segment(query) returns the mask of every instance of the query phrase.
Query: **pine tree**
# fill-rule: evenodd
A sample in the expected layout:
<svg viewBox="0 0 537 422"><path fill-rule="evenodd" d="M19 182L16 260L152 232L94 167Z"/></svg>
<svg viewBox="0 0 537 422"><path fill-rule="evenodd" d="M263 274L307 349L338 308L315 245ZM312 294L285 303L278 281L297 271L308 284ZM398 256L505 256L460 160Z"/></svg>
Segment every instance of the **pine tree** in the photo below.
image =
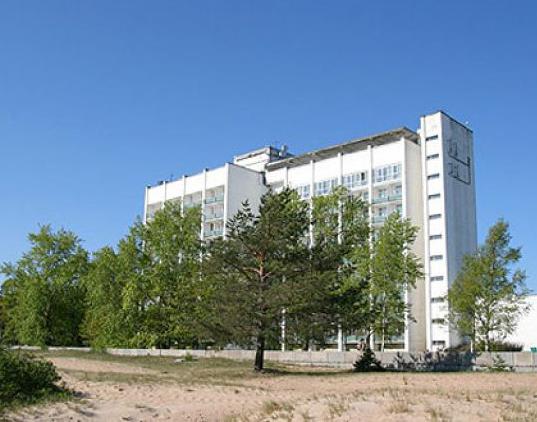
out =
<svg viewBox="0 0 537 422"><path fill-rule="evenodd" d="M263 196L258 212L254 212L247 202L228 223L227 239L214 241L209 247L207 258L204 262L204 279L206 295L202 305L213 312L202 322L216 340L247 346L254 346L256 350L254 368L258 371L263 370L265 345L277 341L283 309L292 320L295 310L300 310L308 301L306 294L309 288L303 276L308 262L308 249L304 241L309 227L308 205L300 200L296 192L286 188L280 193L269 193Z"/></svg>

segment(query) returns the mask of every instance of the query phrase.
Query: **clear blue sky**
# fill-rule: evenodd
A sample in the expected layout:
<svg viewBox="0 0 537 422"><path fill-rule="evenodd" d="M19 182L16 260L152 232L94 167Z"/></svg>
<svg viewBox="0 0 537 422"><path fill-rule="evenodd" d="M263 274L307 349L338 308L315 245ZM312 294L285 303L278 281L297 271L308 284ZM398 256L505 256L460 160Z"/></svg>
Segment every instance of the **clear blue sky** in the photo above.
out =
<svg viewBox="0 0 537 422"><path fill-rule="evenodd" d="M511 222L515 245L522 245L530 286L537 290L537 188L535 184L537 91L537 3L497 1L249 1L37 1L3 0L0 4L0 174L2 182L0 221L0 261L15 261L27 247L26 235L44 222L76 231L90 250L117 242L143 208L144 186L161 179L220 165L239 153L273 142L287 143L295 153L403 125L416 129L420 115L442 108L461 121L469 121L475 133L479 239L499 216Z"/></svg>

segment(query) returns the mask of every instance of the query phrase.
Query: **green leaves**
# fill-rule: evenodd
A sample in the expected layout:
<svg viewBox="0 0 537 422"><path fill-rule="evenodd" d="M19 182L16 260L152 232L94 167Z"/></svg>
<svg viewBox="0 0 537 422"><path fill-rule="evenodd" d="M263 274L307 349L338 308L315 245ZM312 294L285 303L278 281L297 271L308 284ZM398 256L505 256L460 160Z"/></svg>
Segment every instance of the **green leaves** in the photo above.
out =
<svg viewBox="0 0 537 422"><path fill-rule="evenodd" d="M450 321L459 331L461 335L466 336L476 342L482 342L485 349L489 350L495 338L502 339L515 330L519 316L528 309L522 305L529 290L525 286L525 273L518 269L513 270L512 266L521 259L521 249L510 247L511 237L509 233L509 224L500 219L495 225L490 228L485 244L481 246L475 254L466 256L461 269L457 278L449 290L448 297L450 308Z"/></svg>
<svg viewBox="0 0 537 422"><path fill-rule="evenodd" d="M74 233L61 229L55 232L48 226L42 226L38 232L29 235L31 247L16 264L3 264L0 270L6 277L2 290L7 315L6 328L6 335L9 340L22 344L37 345L75 345L81 342L79 327L84 315L84 301L85 291L81 281L88 269L88 254L82 247L79 239Z"/></svg>

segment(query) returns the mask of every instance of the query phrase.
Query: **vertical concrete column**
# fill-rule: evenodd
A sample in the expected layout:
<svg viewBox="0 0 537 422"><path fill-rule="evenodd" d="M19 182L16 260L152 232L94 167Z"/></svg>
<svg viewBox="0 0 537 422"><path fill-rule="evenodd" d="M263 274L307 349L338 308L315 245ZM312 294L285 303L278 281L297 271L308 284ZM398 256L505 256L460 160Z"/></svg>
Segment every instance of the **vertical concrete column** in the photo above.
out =
<svg viewBox="0 0 537 422"><path fill-rule="evenodd" d="M184 215L184 199L186 195L186 175L183 175L182 180L182 187L181 206L181 214Z"/></svg>
<svg viewBox="0 0 537 422"><path fill-rule="evenodd" d="M145 187L144 198L144 204L143 217L143 221L145 225L147 222L147 212L148 200L148 196L149 186L147 186Z"/></svg>
<svg viewBox="0 0 537 422"><path fill-rule="evenodd" d="M205 228L204 221L204 212L205 208L206 192L207 171L207 170L208 169L204 169L203 172L203 186L202 190L201 207L201 227L200 234L202 241L204 238L204 230L205 232L204 226Z"/></svg>
<svg viewBox="0 0 537 422"><path fill-rule="evenodd" d="M281 350L282 352L286 351L286 311L284 308L282 311L281 331Z"/></svg>
<svg viewBox="0 0 537 422"><path fill-rule="evenodd" d="M313 207L314 188L315 184L314 179L315 181L315 164L314 159L310 160L310 218L312 217ZM313 226L310 219L309 232L310 242L310 246L312 246L314 242L313 230Z"/></svg>
<svg viewBox="0 0 537 422"><path fill-rule="evenodd" d="M338 325L337 343L338 347L338 351L342 352L343 350L344 352L344 343L343 332L340 326Z"/></svg>
<svg viewBox="0 0 537 422"><path fill-rule="evenodd" d="M342 205L340 200L338 206L338 243L342 243L342 232L343 227ZM338 335L337 333L338 341L338 351L344 351L345 345L345 337L342 328L338 323ZM338 186L342 185L343 170L342 167L342 154L340 151L337 156L338 162Z"/></svg>
<svg viewBox="0 0 537 422"><path fill-rule="evenodd" d="M225 163L225 172L224 195L224 200L223 223L223 238L226 239L227 226L228 214L229 199L230 173L230 167L229 163Z"/></svg>
<svg viewBox="0 0 537 422"><path fill-rule="evenodd" d="M401 213L402 217L407 218L407 170L406 143L405 138L403 135L400 140L401 152L401 181L402 205L402 209ZM410 341L410 325L409 314L406 310L404 316L405 320L404 343L404 351L407 352L409 351ZM408 303L409 299L409 293L407 288L405 291L405 303L409 304Z"/></svg>
<svg viewBox="0 0 537 422"><path fill-rule="evenodd" d="M373 194L374 170L373 149L372 145L368 145L369 164L368 175L368 191L369 199L368 197L369 207L369 219L370 227L372 227L373 221L373 208L372 206ZM374 333L370 337L370 345L371 349L374 349ZM370 237L370 243L372 243L372 237Z"/></svg>
<svg viewBox="0 0 537 422"><path fill-rule="evenodd" d="M426 140L427 134L425 117L420 117L420 133L421 152L422 174L423 209L423 224L424 246L424 255L423 264L425 288L425 311L426 319L425 323L426 331L426 349L432 350L432 332L431 309L431 292L430 269L430 262L429 258L430 254L429 235L429 205L428 194L427 171L427 162L426 158L427 154L427 144Z"/></svg>

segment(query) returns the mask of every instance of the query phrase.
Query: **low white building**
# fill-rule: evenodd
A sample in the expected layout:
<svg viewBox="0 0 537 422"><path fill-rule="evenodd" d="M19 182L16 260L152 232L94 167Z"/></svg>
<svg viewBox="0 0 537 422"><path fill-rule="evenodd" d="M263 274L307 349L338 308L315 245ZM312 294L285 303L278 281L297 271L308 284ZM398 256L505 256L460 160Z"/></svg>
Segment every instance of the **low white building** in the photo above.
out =
<svg viewBox="0 0 537 422"><path fill-rule="evenodd" d="M506 338L507 341L523 345L523 351L537 350L537 295L529 295L525 302L530 307L528 313L522 316L518 322L517 327L514 333Z"/></svg>
<svg viewBox="0 0 537 422"><path fill-rule="evenodd" d="M284 150L268 147L235 157L233 162L219 168L146 188L144 219L149 219L167 201L181 199L184 207L202 204L203 218L200 231L202 238L225 236L227 219L234 215L246 198L254 208L258 206L260 197L269 188L278 190L286 186L296 189L304 200L310 201L312 197L327 194L336 186L343 185L370 203L370 220L372 225L381 225L389 214L397 210L421 229L414 247L424 266L425 277L407 295L415 321L408 322L401 349L412 351L450 347L458 342L456 334L449 329L446 322L447 310L444 298L461 265L463 256L476 250L477 245L473 138L472 131L442 111L421 117L418 131L402 128L348 141L294 157Z"/></svg>

